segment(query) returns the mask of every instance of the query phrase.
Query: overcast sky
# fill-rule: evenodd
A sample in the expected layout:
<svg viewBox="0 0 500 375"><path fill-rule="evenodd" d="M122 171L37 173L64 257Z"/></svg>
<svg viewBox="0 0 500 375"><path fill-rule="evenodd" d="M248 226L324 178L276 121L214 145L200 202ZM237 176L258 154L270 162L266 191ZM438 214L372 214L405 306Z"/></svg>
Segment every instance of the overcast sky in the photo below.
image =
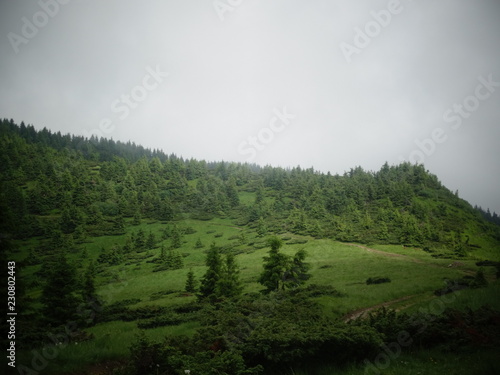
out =
<svg viewBox="0 0 500 375"><path fill-rule="evenodd" d="M500 104L500 0L387 1L364 0L176 0L129 1L119 0L29 0L0 2L0 116L54 131L84 135L94 134L156 148L188 158L248 162L278 166L299 166L340 174L358 165L376 172L385 161L395 165L402 161L421 162L449 188L471 203L500 212Z"/></svg>

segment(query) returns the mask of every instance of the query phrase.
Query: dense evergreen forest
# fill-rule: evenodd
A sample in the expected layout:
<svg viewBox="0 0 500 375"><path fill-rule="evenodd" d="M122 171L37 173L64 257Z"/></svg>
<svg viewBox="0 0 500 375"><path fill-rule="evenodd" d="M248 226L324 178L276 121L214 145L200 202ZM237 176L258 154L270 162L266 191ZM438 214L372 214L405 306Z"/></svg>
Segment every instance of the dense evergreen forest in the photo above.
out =
<svg viewBox="0 0 500 375"><path fill-rule="evenodd" d="M384 310L370 320L349 324L325 318L320 305L310 298L342 298L342 293L311 278L307 252L303 250L285 254L280 248L310 241L334 241L346 244L381 245L416 249L436 262L467 261L482 262L500 260L500 220L497 214L473 206L448 189L421 164L384 165L376 172L356 167L342 174L321 173L311 168L283 168L220 161L214 162L184 158L130 143L60 134L4 119L0 124L0 231L4 257L20 253L19 270L25 268L28 276L18 279L18 301L32 321L22 324L20 350L28 350L43 343L46 332L76 318L74 312L80 301L95 301L99 317L86 320L82 327L113 321L139 321L139 328L170 326L197 320L199 331L188 338L171 337L160 344L142 336L130 347L134 365L120 363L122 374L178 374L190 365L193 374L228 374L289 373L290 366L329 357L329 353L342 351L336 363L343 364L361 360L371 353L376 355L381 343L396 339L397 328L408 330L424 347L445 329L451 318L444 314L424 336L416 336L418 328L409 317L396 315ZM193 299L182 307L129 307L138 302L125 299L115 306L99 296L99 288L114 277L108 270L115 266L124 269L141 255L155 273L183 271L188 263L198 266L185 251L191 240L195 249L203 249L202 274L186 270L183 293ZM251 254L249 247L271 249L259 262L258 276L251 281L265 288L260 294L245 292L244 270L256 266L250 262L240 269L238 254ZM224 233L199 232L204 224L225 220L240 231L223 244L207 243L206 236L223 237ZM487 284L482 268L469 285L477 287ZM480 311L475 317L498 317L497 311ZM90 339L91 334L82 332L78 339ZM390 282L390 278L379 278L380 283ZM100 246L97 254L89 244ZM325 265L313 269L326 270L331 266ZM164 367L152 371L152 364ZM220 372L209 372L204 365ZM459 342L463 336L450 338Z"/></svg>
<svg viewBox="0 0 500 375"><path fill-rule="evenodd" d="M4 119L1 124L1 169L2 193L0 203L3 213L2 232L11 234L15 239L34 236L57 237L78 242L86 237L123 232L124 218L146 218L168 221L188 216L201 219L232 216L237 224L255 226L261 235L283 231L342 241L372 242L422 246L431 249L448 250L462 256L487 242L500 240L498 227L485 222L499 223L498 215L475 208L442 185L437 177L427 172L423 166L405 163L395 166L383 165L378 172L369 172L357 167L341 175L332 175L298 167L290 169L224 162L208 162L168 155L158 150L149 150L131 143L126 144L105 139L88 139L43 130L38 132L32 126L18 125ZM240 202L239 191L257 192L254 202Z"/></svg>

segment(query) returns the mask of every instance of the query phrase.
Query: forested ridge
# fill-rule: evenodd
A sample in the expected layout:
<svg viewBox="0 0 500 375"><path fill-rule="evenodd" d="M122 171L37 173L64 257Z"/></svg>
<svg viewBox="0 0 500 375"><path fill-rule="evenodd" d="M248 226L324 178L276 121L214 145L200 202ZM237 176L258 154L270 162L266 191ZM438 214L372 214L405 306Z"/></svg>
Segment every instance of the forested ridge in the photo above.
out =
<svg viewBox="0 0 500 375"><path fill-rule="evenodd" d="M386 243L425 247L432 251L450 251L463 256L482 246L490 246L500 240L499 227L486 223L485 218L498 224L498 216L473 207L441 184L437 177L431 174L421 165L402 164L394 166L384 164L378 172L370 172L357 167L341 175L332 175L298 167L289 169L227 162L209 162L183 158L157 150L150 150L134 144L104 139L89 139L42 130L37 132L32 126L18 125L4 119L1 124L0 154L2 225L2 232L11 234L15 238L50 235L59 231L66 237L77 241L84 237L123 232L124 218L146 218L167 221L189 217L204 219L229 216L239 225L250 225L262 234L284 231L321 238L368 243ZM239 192L256 192L256 197L251 201L242 201Z"/></svg>
<svg viewBox="0 0 500 375"><path fill-rule="evenodd" d="M385 163L377 172L356 167L339 176L299 167L289 168L187 159L130 143L54 133L4 119L0 123L0 237L3 263L16 260L17 362L20 374L122 375L167 374L332 374L353 366L356 374L380 374L386 363L376 362L382 353L391 362L392 374L406 373L407 365L430 374L441 373L438 367L426 367L427 350L449 362L451 352L466 356L465 363L453 362L468 374L483 357L482 370L496 369L500 314L497 300L500 271L500 230L498 215L471 205L447 188L421 165ZM416 308L412 316L385 308L405 300L399 309ZM382 351L397 344L399 353Z"/></svg>

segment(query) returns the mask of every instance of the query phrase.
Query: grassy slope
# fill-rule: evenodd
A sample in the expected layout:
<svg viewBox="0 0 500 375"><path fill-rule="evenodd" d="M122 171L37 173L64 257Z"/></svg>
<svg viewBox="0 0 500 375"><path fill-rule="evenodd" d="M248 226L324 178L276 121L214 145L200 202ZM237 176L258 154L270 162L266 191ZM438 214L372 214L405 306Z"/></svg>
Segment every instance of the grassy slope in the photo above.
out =
<svg viewBox="0 0 500 375"><path fill-rule="evenodd" d="M393 308L414 311L429 304L434 298L432 291L443 286L446 278L458 278L476 273L475 259L485 259L500 260L500 253L494 245L481 236L481 228L471 219L465 233L470 236L471 243L478 245L473 251L470 259L460 261L460 267L447 267L454 260L433 258L430 254L419 249L390 245L370 245L375 251L326 239L316 240L308 236L306 244L284 245L283 252L292 254L302 247L308 252L307 260L311 265L311 283L333 286L343 293L344 297L321 297L317 300L323 305L325 313L334 318L340 318L351 312L390 301L403 300L389 304ZM117 266L106 267L96 280L98 292L107 304L126 299L141 299L131 308L149 305L167 306L182 304L195 300L195 296L179 296L178 292L183 290L188 269L192 269L198 281L205 271L205 250L213 242L220 246L239 243L235 236L244 234L245 241L234 248L246 292L255 292L261 289L257 279L262 269L262 258L267 255L268 248L256 249L252 244L264 241L249 227L237 227L232 220L218 218L207 221L184 219L176 223L181 228L191 227L197 232L183 237L183 245L178 251L184 254L184 268L180 270L152 272L155 265L146 261L160 254L160 245L164 244L167 248L171 244L168 239L157 244L158 248L137 254L132 254L132 258ZM70 346L60 351L56 359L49 364L48 373L75 370L88 363L127 356L130 345L139 331L135 322L115 322L99 324L87 330L95 335L95 340ZM89 260L98 258L102 248L110 249L115 244L121 245L125 244L125 236L105 236L89 239L85 246L89 259L84 259L78 254L70 254L70 259L77 264L87 264ZM462 291L462 297L455 302L462 307L469 305L476 307L497 299L499 289L496 285L479 292ZM197 323L188 323L178 326L145 330L148 336L159 339L166 334L192 334L197 327ZM126 225L128 233L142 229L147 235L151 230L159 240L164 223L143 221L139 226ZM20 242L21 251L11 255L13 260L20 261L26 257L30 248L37 248L37 239ZM393 282L377 285L366 285L366 279L375 276L389 277ZM30 266L23 270L23 279L28 285L40 266ZM240 202L248 205L255 200L255 193L240 191ZM20 353L20 363L30 363L31 353ZM29 290L28 296L37 299L41 292L40 287ZM457 220L469 220L468 213L457 211ZM150 298L157 292L172 292L159 298ZM196 250L195 245L198 238L203 242L204 248ZM493 279L493 270L490 266L486 270L487 278ZM286 234L283 236L297 238L301 236ZM437 203L427 200L431 206Z"/></svg>
<svg viewBox="0 0 500 375"><path fill-rule="evenodd" d="M426 306L433 297L432 291L443 286L444 279L461 277L477 270L473 260L464 260L459 268L448 267L450 260L436 259L422 250L397 246L373 246L378 252L372 252L367 249L326 239L318 240L309 238L306 244L284 245L283 252L291 254L303 247L307 252L312 276L310 283L333 286L343 293L344 297L324 297L318 298L328 315L339 318L352 311L409 296L411 298L390 307L416 309L420 306ZM167 306L186 303L193 300L193 296L180 296L174 291L181 291L184 287L187 270L191 268L199 281L204 272L204 249L195 249L194 244L199 237L206 247L213 241L219 246L234 242L230 237L245 232L247 242L235 248L236 258L241 270L241 278L245 285L245 292L253 292L262 289L257 280L262 268L262 258L267 254L268 248L255 249L247 244L262 240L246 228L238 228L228 219L216 219L208 221L186 220L178 224L183 227L191 226L197 233L184 236L183 247L177 250L185 254L183 270L152 272L154 265L138 259L136 264L111 266L97 278L98 291L108 303L135 298L142 300L132 307L151 305ZM95 335L94 340L70 346L60 351L56 360L52 361L47 369L50 373L76 370L87 363L126 356L130 345L139 331L134 322L118 322L114 321L97 325L87 330ZM174 327L164 327L145 331L149 337L160 339L166 334L192 334L197 327L197 323L187 323ZM90 259L96 259L102 246L109 247L116 243L123 244L123 236L94 238L86 246ZM481 294L464 291L463 295L474 299L473 305L480 305L491 299L491 291ZM134 232L141 228L147 233L151 231L159 236L162 224L157 222L128 228ZM365 285L366 278L374 276L389 277L393 282L377 285ZM157 299L151 299L152 294L168 290L174 292ZM24 270L24 276L27 280L37 267L29 267ZM31 357L25 353L19 357L21 363L29 363ZM160 249L154 249L149 252L157 256ZM78 262L80 255L72 255L73 260ZM23 259L23 253L18 253L15 258ZM39 290L30 294L35 297L39 294ZM492 270L487 269L487 275L491 276ZM222 237L215 236L222 233Z"/></svg>

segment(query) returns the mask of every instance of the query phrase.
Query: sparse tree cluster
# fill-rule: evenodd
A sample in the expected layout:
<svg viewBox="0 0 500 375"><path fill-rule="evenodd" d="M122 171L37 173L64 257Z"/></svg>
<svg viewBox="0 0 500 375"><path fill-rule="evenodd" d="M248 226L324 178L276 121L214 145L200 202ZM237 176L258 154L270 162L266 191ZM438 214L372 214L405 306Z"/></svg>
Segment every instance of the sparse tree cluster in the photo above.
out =
<svg viewBox="0 0 500 375"><path fill-rule="evenodd" d="M305 283L311 276L308 274L309 266L305 261L306 253L304 250L300 250L292 257L280 252L283 242L279 237L271 237L268 242L271 249L268 256L264 258L264 269L260 276L259 281L266 289L266 292L278 291L297 287Z"/></svg>

